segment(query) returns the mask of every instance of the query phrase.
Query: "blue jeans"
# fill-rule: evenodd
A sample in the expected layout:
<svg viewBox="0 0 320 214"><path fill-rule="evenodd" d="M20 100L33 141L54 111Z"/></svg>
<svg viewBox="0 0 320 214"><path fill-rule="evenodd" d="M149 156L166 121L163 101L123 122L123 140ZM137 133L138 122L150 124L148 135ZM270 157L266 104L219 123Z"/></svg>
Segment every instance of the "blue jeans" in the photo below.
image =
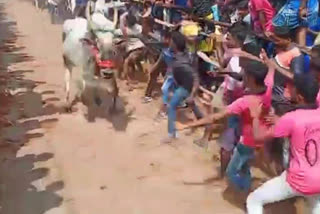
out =
<svg viewBox="0 0 320 214"><path fill-rule="evenodd" d="M170 101L168 111L168 132L170 137L176 137L176 128L175 130L176 114L177 108L183 100L185 100L190 94L190 92L184 88L182 87L178 87L174 92L174 93Z"/></svg>
<svg viewBox="0 0 320 214"><path fill-rule="evenodd" d="M250 147L244 145L240 143L239 142L234 150L232 157L228 165L226 173L227 173L228 178L231 183L241 190L248 191L251 185L251 175L249 161L254 158L254 149Z"/></svg>
<svg viewBox="0 0 320 214"><path fill-rule="evenodd" d="M235 130L235 135L236 133L237 137L240 137L241 133L241 121L239 116L237 115L233 115L229 116L227 120L228 128L231 128Z"/></svg>
<svg viewBox="0 0 320 214"><path fill-rule="evenodd" d="M220 145L225 151L232 152L238 143L239 139L241 135L241 122L239 116L235 115L232 115L228 117L227 122L227 128L223 133L221 136L219 141Z"/></svg>
<svg viewBox="0 0 320 214"><path fill-rule="evenodd" d="M175 82L173 76L168 76L164 82L161 89L163 94L162 96L163 102L166 105L170 104L169 103L170 92L174 90L175 86Z"/></svg>

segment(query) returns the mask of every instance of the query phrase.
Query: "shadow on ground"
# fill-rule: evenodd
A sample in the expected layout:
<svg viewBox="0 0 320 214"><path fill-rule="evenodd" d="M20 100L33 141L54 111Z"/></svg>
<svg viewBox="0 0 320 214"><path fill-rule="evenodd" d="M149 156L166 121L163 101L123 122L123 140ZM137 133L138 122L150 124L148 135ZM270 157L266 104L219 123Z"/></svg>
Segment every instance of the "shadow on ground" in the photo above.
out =
<svg viewBox="0 0 320 214"><path fill-rule="evenodd" d="M0 213L13 214L42 214L51 209L61 205L63 198L56 193L63 188L65 184L61 181L54 182L47 186L42 186L42 178L46 177L49 172L49 168L38 168L36 163L45 162L53 158L53 154L47 153L36 155L19 155L19 152L24 144L28 143L31 138L41 138L44 134L41 128L46 128L54 124L58 120L55 118L37 119L42 116L55 114L58 111L41 99L43 94L47 94L55 95L53 91L44 91L40 93L33 91L37 86L44 83L29 80L25 78L25 74L34 71L18 69L20 63L25 63L32 62L33 58L23 52L24 47L18 47L15 43L17 38L20 36L15 27L16 24L4 11L5 4L0 3L0 83L0 116L2 119L0 123L1 138L0 139ZM6 122L7 119L13 123ZM54 97L50 99L59 99Z"/></svg>
<svg viewBox="0 0 320 214"><path fill-rule="evenodd" d="M54 182L47 186L44 186L39 189L40 178L41 179L47 176L49 172L49 168L35 168L35 163L47 161L54 157L52 153L45 153L38 155L27 155L20 157L15 157L16 155L17 149L9 148L1 148L1 165L0 170L1 174L0 187L1 192L0 199L1 213L12 214L42 214L51 209L60 206L64 198L55 193L64 188L64 183L61 181ZM34 185L38 182L38 188Z"/></svg>
<svg viewBox="0 0 320 214"><path fill-rule="evenodd" d="M114 100L112 96L105 90L99 89L98 92L95 85L90 87L86 87L86 89L83 94L82 99L83 102L87 108L87 112L85 116L89 122L95 122L96 118L104 119L111 123L113 128L117 131L126 131L129 122L134 119L132 116L135 110L134 109L128 110L126 107L128 103L122 96L118 96L115 101L115 106L114 104Z"/></svg>

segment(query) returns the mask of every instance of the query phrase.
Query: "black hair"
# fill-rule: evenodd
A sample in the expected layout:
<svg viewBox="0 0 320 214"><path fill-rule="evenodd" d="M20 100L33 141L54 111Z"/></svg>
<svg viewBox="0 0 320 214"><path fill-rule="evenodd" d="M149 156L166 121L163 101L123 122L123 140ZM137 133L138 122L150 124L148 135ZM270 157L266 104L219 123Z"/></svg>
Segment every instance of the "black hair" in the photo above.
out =
<svg viewBox="0 0 320 214"><path fill-rule="evenodd" d="M171 34L171 38L173 42L178 50L178 51L183 52L185 51L186 47L186 41L184 35L177 31L173 31Z"/></svg>
<svg viewBox="0 0 320 214"><path fill-rule="evenodd" d="M294 79L294 85L298 93L303 96L304 99L307 104L312 104L316 103L316 99L319 91L319 84L314 76L309 73L302 73L300 74L295 74Z"/></svg>
<svg viewBox="0 0 320 214"><path fill-rule="evenodd" d="M267 74L268 72L268 67L264 64L261 62L254 60L248 59L250 60L245 60L245 64L243 68L244 68L246 74L254 78L256 84L260 86L264 86L265 84L264 82ZM243 58L242 59L243 61Z"/></svg>
<svg viewBox="0 0 320 214"><path fill-rule="evenodd" d="M134 26L137 22L137 20L133 13L131 13L129 12L127 16L127 23L128 27L130 27Z"/></svg>
<svg viewBox="0 0 320 214"><path fill-rule="evenodd" d="M285 4L287 1L288 0L269 0L269 1L274 9L278 12Z"/></svg>
<svg viewBox="0 0 320 214"><path fill-rule="evenodd" d="M287 39L289 38L290 40L294 40L295 38L296 33L295 30L291 30L289 27L285 26L274 26L274 34L278 37L283 39Z"/></svg>
<svg viewBox="0 0 320 214"><path fill-rule="evenodd" d="M254 36L251 34L247 34L246 38L243 44L242 50L251 54L255 56L259 57L261 52L262 47L262 43Z"/></svg>
<svg viewBox="0 0 320 214"><path fill-rule="evenodd" d="M134 26L137 22L137 16L136 16L138 11L137 11L136 7L132 6L128 9L127 22L128 27L130 27Z"/></svg>
<svg viewBox="0 0 320 214"><path fill-rule="evenodd" d="M248 4L249 4L248 0L243 0L237 4L236 7L239 9L248 9Z"/></svg>
<svg viewBox="0 0 320 214"><path fill-rule="evenodd" d="M246 38L248 33L248 29L246 25L240 22L236 22L238 23L233 24L229 29L230 34L235 38L237 39L240 44L240 45L244 45L243 44Z"/></svg>
<svg viewBox="0 0 320 214"><path fill-rule="evenodd" d="M164 38L171 38L171 32L168 30L162 30L161 32L161 36Z"/></svg>

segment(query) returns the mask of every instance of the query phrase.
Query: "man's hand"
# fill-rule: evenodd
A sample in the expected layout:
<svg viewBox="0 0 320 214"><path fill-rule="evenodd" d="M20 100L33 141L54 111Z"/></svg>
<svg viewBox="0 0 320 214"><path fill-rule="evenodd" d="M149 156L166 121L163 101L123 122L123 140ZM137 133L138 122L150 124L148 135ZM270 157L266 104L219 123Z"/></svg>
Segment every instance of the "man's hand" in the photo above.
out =
<svg viewBox="0 0 320 214"><path fill-rule="evenodd" d="M265 50L263 49L262 48L260 55L260 56L265 64L270 68L275 68L275 62L267 56L267 54Z"/></svg>
<svg viewBox="0 0 320 214"><path fill-rule="evenodd" d="M176 122L176 129L179 130L183 130L188 128L188 125L180 123L181 122Z"/></svg>
<svg viewBox="0 0 320 214"><path fill-rule="evenodd" d="M275 34L269 31L267 31L264 33L267 38L270 38Z"/></svg>
<svg viewBox="0 0 320 214"><path fill-rule="evenodd" d="M192 95L188 97L185 101L187 104L190 104L194 102L194 95Z"/></svg>
<svg viewBox="0 0 320 214"><path fill-rule="evenodd" d="M299 15L301 19L306 19L307 17L307 8L303 7L305 8L299 8Z"/></svg>

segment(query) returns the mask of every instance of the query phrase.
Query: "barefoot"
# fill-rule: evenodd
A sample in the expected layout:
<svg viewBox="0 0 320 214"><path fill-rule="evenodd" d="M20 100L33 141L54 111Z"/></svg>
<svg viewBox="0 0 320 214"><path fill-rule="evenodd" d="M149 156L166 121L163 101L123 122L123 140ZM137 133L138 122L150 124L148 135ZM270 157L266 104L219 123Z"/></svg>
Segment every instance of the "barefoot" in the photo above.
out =
<svg viewBox="0 0 320 214"><path fill-rule="evenodd" d="M200 147L207 149L208 147L208 143L209 143L207 139L201 138L202 139L197 139L192 142Z"/></svg>

